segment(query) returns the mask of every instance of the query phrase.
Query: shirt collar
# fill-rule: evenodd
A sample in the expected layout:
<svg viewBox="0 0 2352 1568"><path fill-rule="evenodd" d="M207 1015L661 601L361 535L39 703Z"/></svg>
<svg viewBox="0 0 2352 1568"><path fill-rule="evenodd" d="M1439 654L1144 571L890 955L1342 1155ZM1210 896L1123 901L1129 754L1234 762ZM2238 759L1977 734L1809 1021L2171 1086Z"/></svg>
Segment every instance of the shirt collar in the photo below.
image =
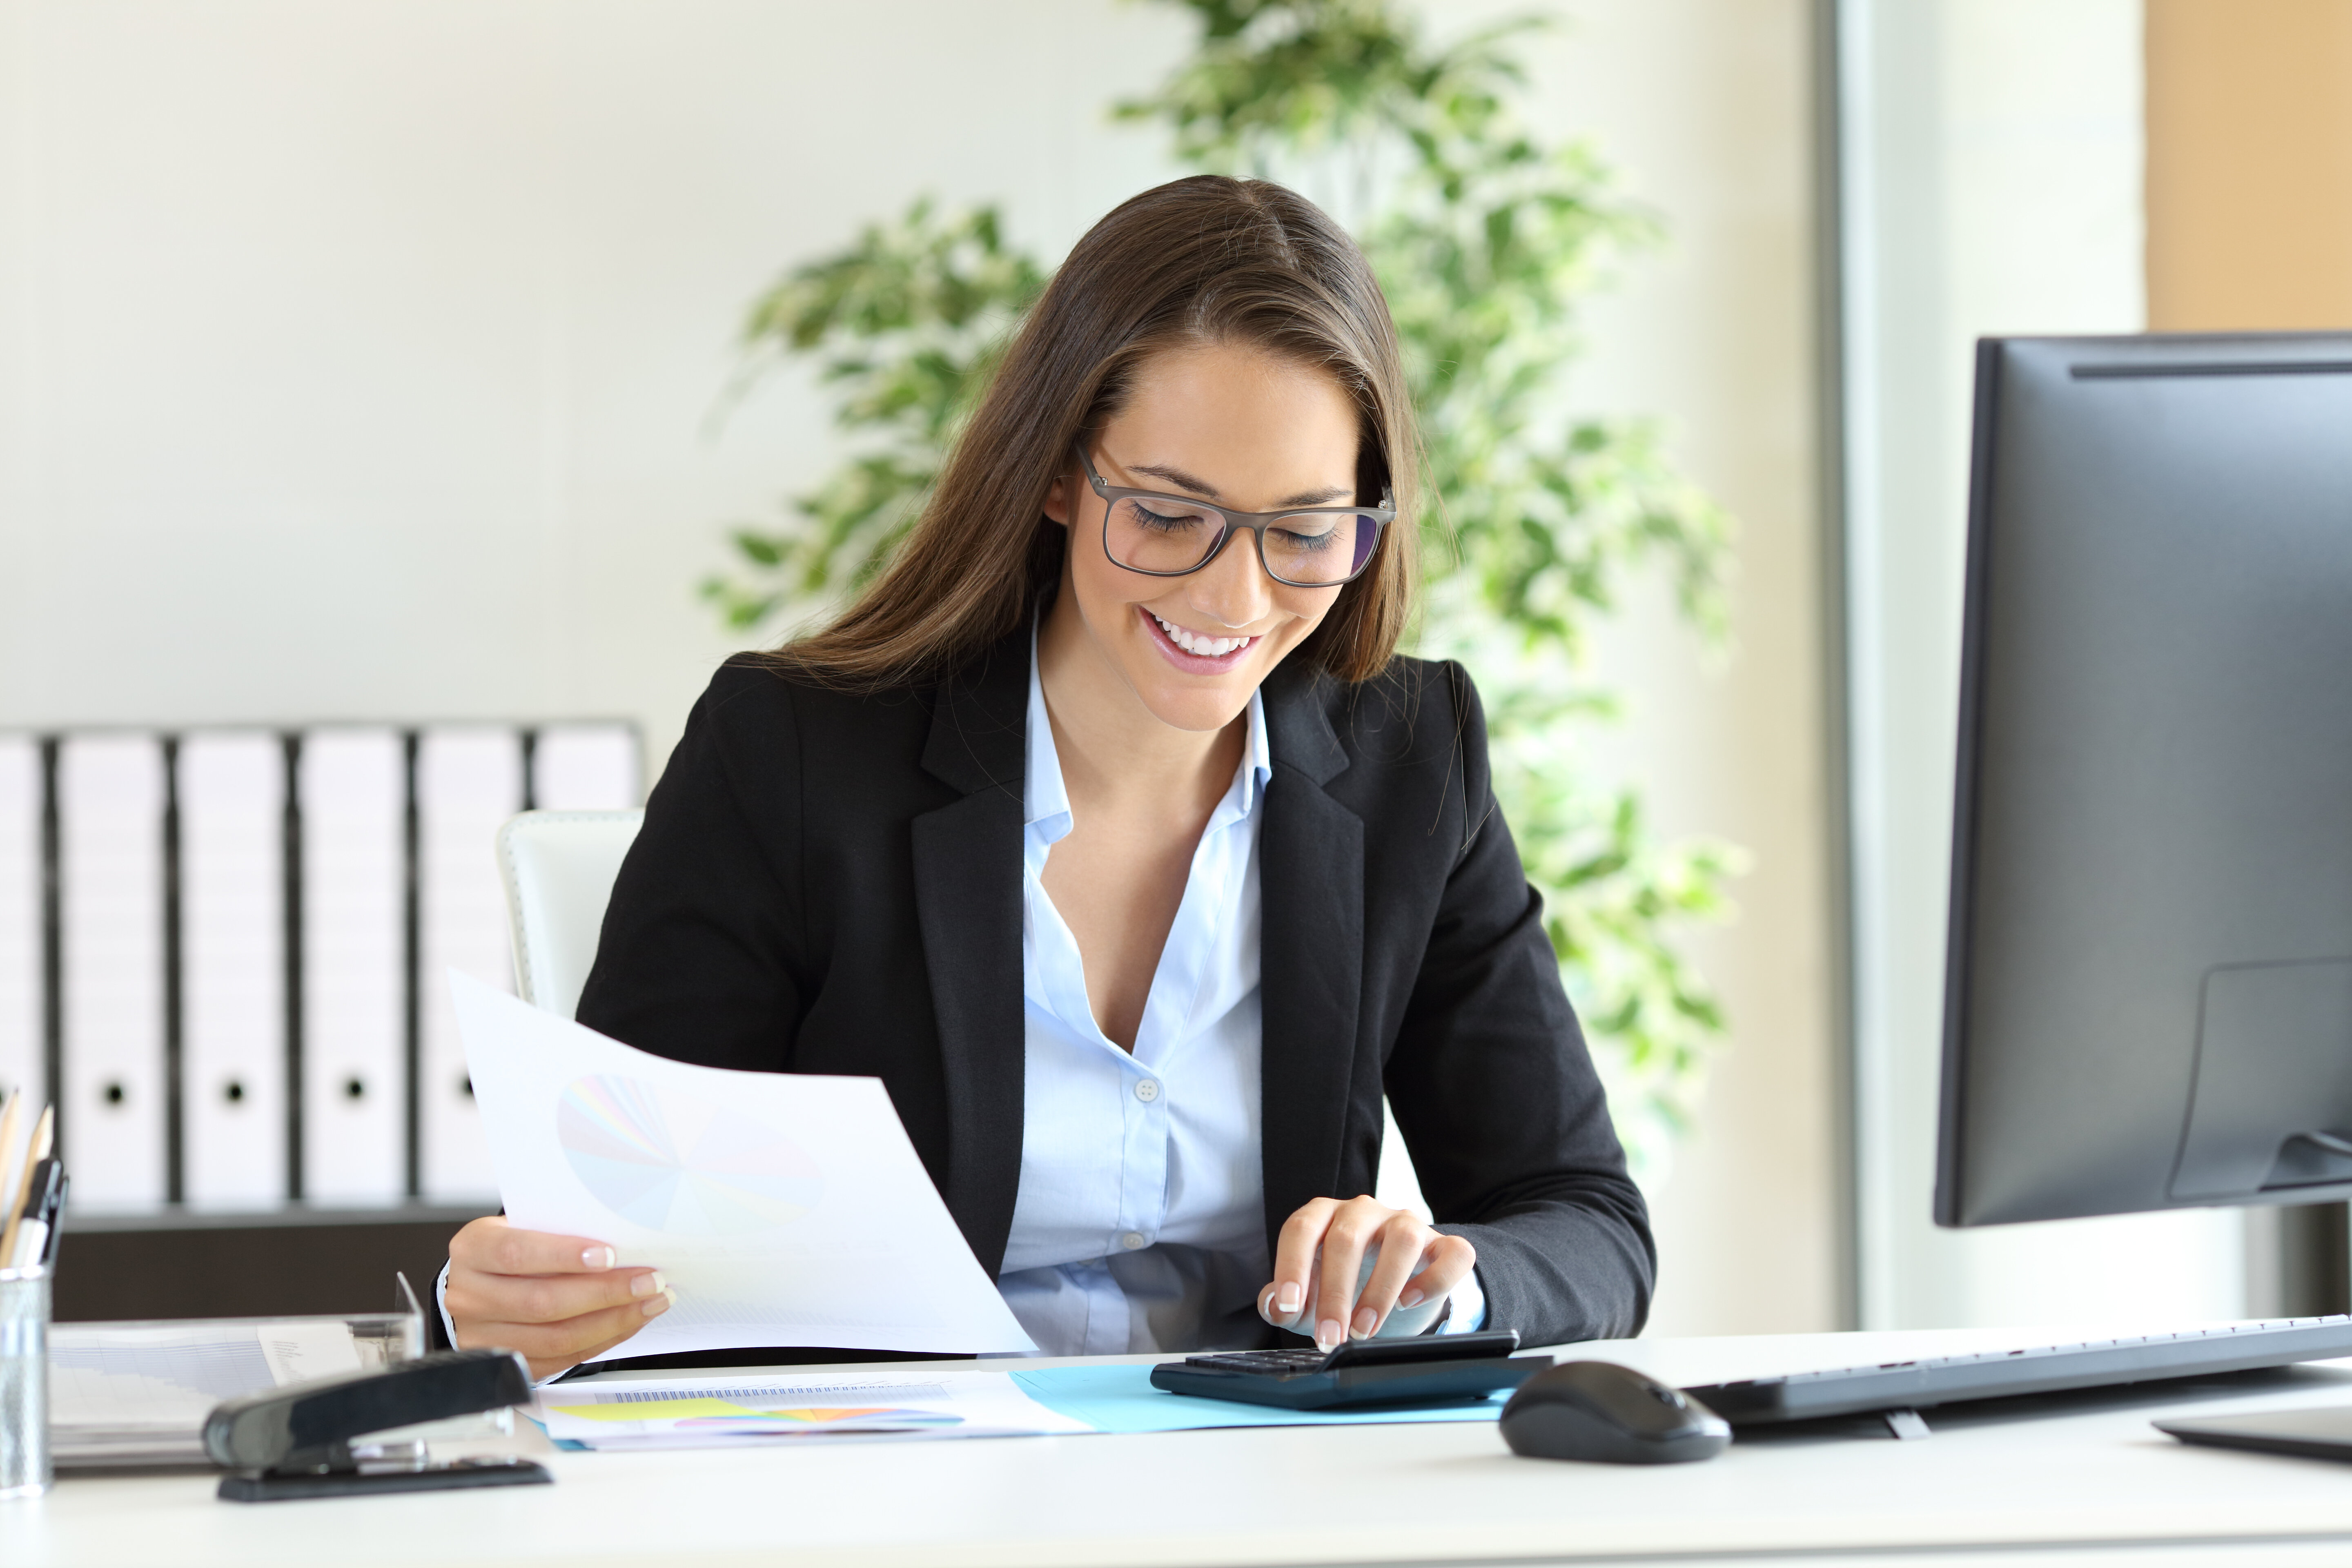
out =
<svg viewBox="0 0 2352 1568"><path fill-rule="evenodd" d="M1026 715L1026 762L1024 778L1024 815L1026 825L1053 843L1069 832L1073 821L1038 671L1036 626L1033 622Z"/></svg>
<svg viewBox="0 0 2352 1568"><path fill-rule="evenodd" d="M1245 816L1255 809L1258 795L1271 777L1271 759L1267 728L1262 695L1258 689L1253 689L1247 707L1248 723L1244 761L1236 782L1240 792L1239 811Z"/></svg>
<svg viewBox="0 0 2352 1568"><path fill-rule="evenodd" d="M1050 844L1067 835L1073 822L1043 690L1037 658L1037 630L1033 621L1026 722L1026 763L1024 777L1024 824ZM1247 707L1248 724L1244 760L1233 787L1212 817L1210 828L1251 814L1271 775L1271 756L1262 692L1253 689Z"/></svg>

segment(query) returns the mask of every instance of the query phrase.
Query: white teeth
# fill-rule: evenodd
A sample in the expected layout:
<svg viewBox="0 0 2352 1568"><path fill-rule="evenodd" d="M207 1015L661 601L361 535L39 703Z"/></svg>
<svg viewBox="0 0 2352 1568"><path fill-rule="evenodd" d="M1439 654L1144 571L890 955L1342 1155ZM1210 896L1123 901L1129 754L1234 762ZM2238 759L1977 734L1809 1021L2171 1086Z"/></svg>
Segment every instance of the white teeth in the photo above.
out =
<svg viewBox="0 0 2352 1568"><path fill-rule="evenodd" d="M1256 639L1253 637L1207 637L1200 636L1154 615L1153 618L1172 642L1184 650L1200 656L1220 657L1247 646Z"/></svg>

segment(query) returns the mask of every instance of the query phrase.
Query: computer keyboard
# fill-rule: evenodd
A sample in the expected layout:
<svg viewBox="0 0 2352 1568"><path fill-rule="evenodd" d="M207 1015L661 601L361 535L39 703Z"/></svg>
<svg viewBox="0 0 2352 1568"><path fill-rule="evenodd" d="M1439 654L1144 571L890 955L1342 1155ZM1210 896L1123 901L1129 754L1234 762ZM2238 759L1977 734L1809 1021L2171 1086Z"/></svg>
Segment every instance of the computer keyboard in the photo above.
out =
<svg viewBox="0 0 2352 1568"><path fill-rule="evenodd" d="M2176 1333L2101 1340L1751 1379L1684 1389L1737 1426L1931 1406L1950 1403L2276 1367L2301 1362L2352 1355L2352 1316L2340 1315L2255 1322Z"/></svg>

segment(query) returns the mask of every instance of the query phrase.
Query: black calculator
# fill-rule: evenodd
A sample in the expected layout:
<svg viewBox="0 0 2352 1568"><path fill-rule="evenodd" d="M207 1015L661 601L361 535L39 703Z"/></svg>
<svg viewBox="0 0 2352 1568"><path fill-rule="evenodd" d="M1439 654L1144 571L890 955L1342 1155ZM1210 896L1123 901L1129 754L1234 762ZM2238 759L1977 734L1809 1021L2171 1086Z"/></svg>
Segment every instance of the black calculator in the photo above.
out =
<svg viewBox="0 0 2352 1568"><path fill-rule="evenodd" d="M1513 1388L1554 1363L1548 1354L1516 1355L1518 1341L1515 1330L1463 1334L1349 1342L1328 1352L1311 1349L1234 1352L1196 1355L1154 1366L1150 1378L1153 1386L1171 1393L1304 1410L1398 1404L1471 1403Z"/></svg>

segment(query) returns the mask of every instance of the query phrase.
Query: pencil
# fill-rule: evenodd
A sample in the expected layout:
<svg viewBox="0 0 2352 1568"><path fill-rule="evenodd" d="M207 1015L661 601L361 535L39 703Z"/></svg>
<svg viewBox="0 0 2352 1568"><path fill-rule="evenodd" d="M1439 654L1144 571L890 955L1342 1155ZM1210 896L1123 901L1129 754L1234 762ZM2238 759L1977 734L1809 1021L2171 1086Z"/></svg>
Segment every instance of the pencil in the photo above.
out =
<svg viewBox="0 0 2352 1568"><path fill-rule="evenodd" d="M32 1137L28 1141L21 1169L6 1180L5 1190L8 1193L5 1229L0 1229L0 1260L12 1257L34 1168L46 1154L54 1139L54 1107L45 1108ZM11 1124L0 1127L0 1150L5 1150L13 1134L13 1122L16 1118L16 1097L13 1097L6 1112L0 1112L0 1121Z"/></svg>
<svg viewBox="0 0 2352 1568"><path fill-rule="evenodd" d="M0 1195L12 1190L8 1173L13 1163L16 1133L26 1091L20 1088L10 1092L0 1107ZM13 1214L12 1210L0 1210L0 1225L5 1225ZM0 1252L0 1258L5 1258L5 1252Z"/></svg>

